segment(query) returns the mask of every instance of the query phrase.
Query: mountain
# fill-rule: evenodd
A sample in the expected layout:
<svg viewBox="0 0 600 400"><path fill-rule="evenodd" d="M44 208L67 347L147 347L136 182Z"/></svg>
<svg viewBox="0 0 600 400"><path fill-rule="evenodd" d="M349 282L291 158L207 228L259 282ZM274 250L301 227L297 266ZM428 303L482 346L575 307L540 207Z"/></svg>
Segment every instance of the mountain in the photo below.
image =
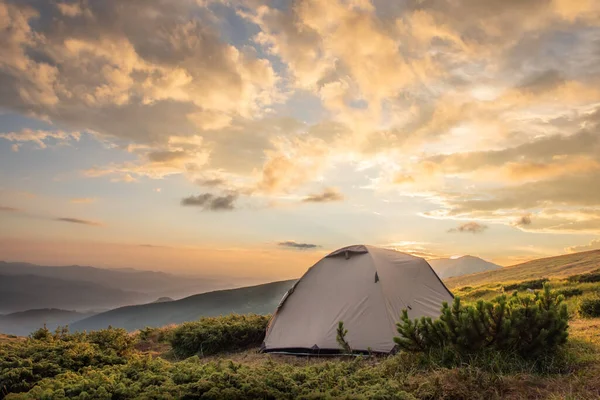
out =
<svg viewBox="0 0 600 400"><path fill-rule="evenodd" d="M428 260L429 263L441 279L481 272L502 268L501 266L484 260L480 258L468 255L457 258L447 258Z"/></svg>
<svg viewBox="0 0 600 400"><path fill-rule="evenodd" d="M5 313L44 308L52 308L76 310L104 309L150 301L154 298L142 293L132 292L105 286L96 283L71 280L66 280L33 275L0 275L0 312Z"/></svg>
<svg viewBox="0 0 600 400"><path fill-rule="evenodd" d="M131 268L113 269L106 269L87 266L72 265L68 266L43 266L19 262L6 262L0 261L0 275L30 275L71 281L88 282L128 292L135 292L148 294L148 300L163 297L171 297L180 298L191 295L223 288L230 288L235 285L216 279L174 275L162 272L136 270Z"/></svg>
<svg viewBox="0 0 600 400"><path fill-rule="evenodd" d="M149 326L155 327L195 320L203 316L215 316L233 313L243 314L248 313L268 314L273 312L284 294L294 284L295 280L289 280L235 289L223 290L200 294L169 302L153 303L141 305L124 307L95 315L72 324L70 328L74 331L103 329L110 325L114 327L121 327L131 331Z"/></svg>
<svg viewBox="0 0 600 400"><path fill-rule="evenodd" d="M450 278L444 281L449 288L455 288L468 285L473 286L489 283L519 281L543 278L564 278L571 275L586 273L594 270L600 268L600 249L591 251L569 254L539 259L495 270L457 277Z"/></svg>
<svg viewBox="0 0 600 400"><path fill-rule="evenodd" d="M95 313L83 313L72 311L51 308L49 309L37 309L14 313L0 316L0 332L13 335L26 336L45 325L48 329L53 330L60 326L68 325L75 321L91 316Z"/></svg>
<svg viewBox="0 0 600 400"><path fill-rule="evenodd" d="M161 297L159 298L152 303L159 303L175 301L172 298L168 297Z"/></svg>

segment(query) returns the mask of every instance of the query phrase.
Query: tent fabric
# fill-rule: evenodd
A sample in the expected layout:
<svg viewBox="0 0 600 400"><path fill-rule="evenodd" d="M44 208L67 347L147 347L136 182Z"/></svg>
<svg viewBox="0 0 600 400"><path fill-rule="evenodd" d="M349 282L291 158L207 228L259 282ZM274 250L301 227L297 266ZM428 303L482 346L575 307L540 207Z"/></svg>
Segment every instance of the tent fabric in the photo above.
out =
<svg viewBox="0 0 600 400"><path fill-rule="evenodd" d="M388 353L394 349L393 337L398 335L395 325L405 308L411 318L426 316L435 318L439 316L442 302L451 302L453 297L425 259L392 250L363 245L353 245L334 251L312 266L283 297L272 318L267 329L263 350L267 352L312 351L323 351L340 350L336 340L338 323L342 320L348 332L346 339L355 351L368 351Z"/></svg>

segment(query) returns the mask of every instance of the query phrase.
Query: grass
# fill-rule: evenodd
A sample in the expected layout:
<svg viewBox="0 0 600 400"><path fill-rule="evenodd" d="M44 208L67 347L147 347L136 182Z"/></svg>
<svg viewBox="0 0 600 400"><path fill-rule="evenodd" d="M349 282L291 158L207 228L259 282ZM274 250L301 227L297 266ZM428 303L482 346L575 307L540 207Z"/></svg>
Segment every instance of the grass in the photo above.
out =
<svg viewBox="0 0 600 400"><path fill-rule="evenodd" d="M14 335L9 335L1 334L0 332L0 345L10 343L21 342L25 340L25 338Z"/></svg>

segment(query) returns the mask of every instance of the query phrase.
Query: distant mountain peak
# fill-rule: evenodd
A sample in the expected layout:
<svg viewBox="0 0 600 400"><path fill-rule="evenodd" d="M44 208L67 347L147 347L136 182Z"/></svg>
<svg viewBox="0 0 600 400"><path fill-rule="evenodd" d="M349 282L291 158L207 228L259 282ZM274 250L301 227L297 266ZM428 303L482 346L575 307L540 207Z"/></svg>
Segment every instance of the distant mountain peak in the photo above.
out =
<svg viewBox="0 0 600 400"><path fill-rule="evenodd" d="M441 279L470 274L502 268L501 266L471 255L465 255L455 258L445 258L429 260L429 263Z"/></svg>
<svg viewBox="0 0 600 400"><path fill-rule="evenodd" d="M174 301L175 300L169 297L161 297L159 298L152 303L161 303Z"/></svg>

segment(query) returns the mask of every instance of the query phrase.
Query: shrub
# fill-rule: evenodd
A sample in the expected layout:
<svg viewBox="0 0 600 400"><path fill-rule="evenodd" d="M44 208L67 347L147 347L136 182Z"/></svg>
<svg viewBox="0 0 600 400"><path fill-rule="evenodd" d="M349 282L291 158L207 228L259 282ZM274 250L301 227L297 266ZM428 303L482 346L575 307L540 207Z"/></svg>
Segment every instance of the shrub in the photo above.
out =
<svg viewBox="0 0 600 400"><path fill-rule="evenodd" d="M589 318L600 317L600 298L590 299L585 299L580 303L579 311L581 316Z"/></svg>
<svg viewBox="0 0 600 400"><path fill-rule="evenodd" d="M509 297L503 295L490 302L480 300L474 305L463 305L457 296L451 306L444 302L440 319L434 320L428 317L411 320L405 309L397 328L401 336L393 338L400 348L409 351L422 352L437 349L455 351L462 354L490 349L512 352L513 351L524 357L535 356L546 351L553 351L557 346L566 342L568 325L567 307L563 302L563 297L551 291L547 284L542 292L536 292L534 297L528 296L520 296L516 293Z"/></svg>
<svg viewBox="0 0 600 400"><path fill-rule="evenodd" d="M140 341L146 341L158 343L165 343L170 342L171 337L176 325L168 325L159 328L151 327L146 327L140 330L137 335L137 339Z"/></svg>
<svg viewBox="0 0 600 400"><path fill-rule="evenodd" d="M174 329L169 339L175 355L179 357L189 357L197 354L202 356L215 354L219 352L231 352L260 346L264 338L269 317L254 314L242 315L231 314L227 316L202 318L198 321L185 323Z"/></svg>
<svg viewBox="0 0 600 400"><path fill-rule="evenodd" d="M113 353L119 356L123 356L132 350L134 342L134 338L124 329L120 328L110 328L91 332L87 334L87 342L98 345L101 351L108 353Z"/></svg>
<svg viewBox="0 0 600 400"><path fill-rule="evenodd" d="M35 340L50 341L52 340L52 336L51 332L47 328L45 323L43 327L38 329L30 334L30 338Z"/></svg>
<svg viewBox="0 0 600 400"><path fill-rule="evenodd" d="M557 294L564 296L566 298L568 298L581 295L584 294L582 290L578 288L566 288L558 290L557 289Z"/></svg>
<svg viewBox="0 0 600 400"><path fill-rule="evenodd" d="M546 278L541 278L543 279L532 280L506 285L504 285L504 290L507 291L519 290L536 289L543 289L544 285L549 280Z"/></svg>
<svg viewBox="0 0 600 400"><path fill-rule="evenodd" d="M346 339L346 336L348 332L345 328L343 322L339 320L337 331L336 340L342 351L346 354L351 354L352 352L351 346L349 344Z"/></svg>
<svg viewBox="0 0 600 400"><path fill-rule="evenodd" d="M589 273L569 276L567 279L570 282L587 283L600 282L600 269L599 269Z"/></svg>

